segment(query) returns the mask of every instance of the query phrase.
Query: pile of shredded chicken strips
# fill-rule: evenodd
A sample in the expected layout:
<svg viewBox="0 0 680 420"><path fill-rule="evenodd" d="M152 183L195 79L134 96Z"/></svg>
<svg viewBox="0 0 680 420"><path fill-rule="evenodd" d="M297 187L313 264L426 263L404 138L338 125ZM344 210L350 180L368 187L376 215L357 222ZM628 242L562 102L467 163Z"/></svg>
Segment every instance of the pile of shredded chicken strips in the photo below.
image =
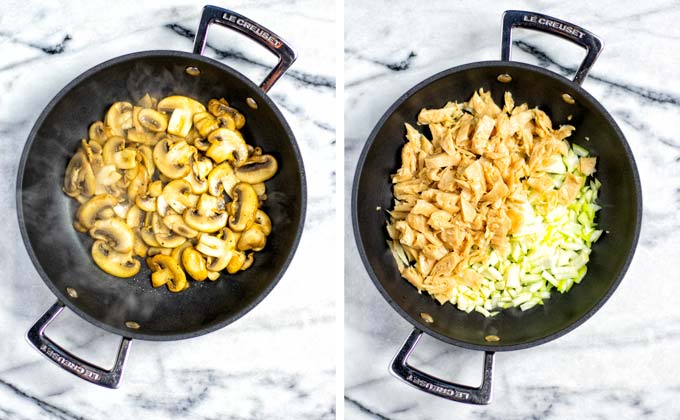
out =
<svg viewBox="0 0 680 420"><path fill-rule="evenodd" d="M441 303L450 301L456 288L463 286L474 290L480 287L484 276L470 267L474 264L485 261L493 250L506 257L509 252L509 238L521 228L528 213L546 213L560 205L567 206L576 199L588 175L595 171L595 157L580 157L578 172L568 174L558 187L548 172L556 160L561 160L570 148L566 139L575 130L573 126L563 125L555 129L546 113L537 108L530 109L527 104L516 106L510 93L505 92L503 108L494 103L490 93L479 89L467 103L450 102L440 109L423 109L418 116L417 125L430 127L431 140L409 124L405 124L407 141L401 152L402 165L392 177L395 202L386 228L392 241L388 241L402 276L420 291L426 291Z"/></svg>

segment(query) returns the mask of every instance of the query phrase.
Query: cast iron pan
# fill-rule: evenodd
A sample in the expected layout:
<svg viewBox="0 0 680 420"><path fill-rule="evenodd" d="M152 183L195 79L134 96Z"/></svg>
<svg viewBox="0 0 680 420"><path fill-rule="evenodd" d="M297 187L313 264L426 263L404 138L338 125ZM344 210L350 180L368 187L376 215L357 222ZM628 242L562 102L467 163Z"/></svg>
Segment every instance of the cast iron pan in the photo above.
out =
<svg viewBox="0 0 680 420"><path fill-rule="evenodd" d="M30 134L21 159L17 184L17 205L20 228L27 250L37 270L59 301L28 331L29 342L51 360L67 370L93 383L108 387L118 387L131 339L172 340L194 337L214 331L233 322L257 305L274 287L291 261L302 231L306 204L306 187L303 164L293 133L278 109L266 92L295 60L295 53L283 40L262 26L228 10L206 5L195 39L193 53L174 51L146 51L118 57L90 69L70 83L51 101L38 119ZM115 101L140 99L147 91L156 98L174 94L185 95L206 103L211 98L225 98L245 115L247 123L242 131L248 142L274 155L279 163L278 174L267 183L268 199L263 207L272 219L273 229L265 249L256 255L253 267L236 275L224 276L217 281L192 282L190 289L178 294L170 293L166 288L152 289L147 265L132 279L120 279L108 275L96 267L90 255L92 241L89 236L76 232L72 225L77 203L62 192L63 174L68 161L78 147L81 138L86 138L89 124L102 118L106 109ZM69 353L44 335L45 328L63 309L64 304L90 323L123 337L114 369L106 370L86 362ZM279 62L259 87L234 69L201 55L211 22L235 30L253 39L278 56ZM201 71L199 76L188 75L186 67L196 67ZM245 102L250 97L256 101L258 109L251 109Z"/></svg>
<svg viewBox="0 0 680 420"><path fill-rule="evenodd" d="M391 372L408 383L426 392L456 401L486 405L492 399L492 372L494 352L528 348L554 339L574 329L599 309L618 286L633 256L640 230L642 201L639 179L633 156L622 133L611 116L580 84L601 50L602 44L596 36L577 26L541 14L519 11L507 11L503 17L502 61L479 62L452 68L429 78L406 92L383 116L371 134L360 157L354 183L352 213L355 236L360 254L371 278L383 296L415 328L391 364ZM466 102L479 87L492 92L495 101L502 104L504 91L511 91L516 104L527 103L545 110L555 124L570 124L577 127L570 140L586 147L598 158L597 176L602 183L598 203L602 206L597 222L607 233L594 245L586 277L565 296L555 292L545 304L524 312L518 309L503 310L498 316L487 318L477 313L466 314L449 304L441 305L426 294L421 294L401 277L386 243L385 213L393 204L390 176L400 166L400 151L404 143L404 121L415 125L418 113L423 107L438 107L451 100ZM424 373L408 365L407 360L423 332L453 345L486 352L482 385L477 388L454 384ZM511 29L516 26L547 32L569 40L587 49L587 55L573 82L557 74L535 66L510 61ZM502 84L497 78L503 74L511 75L512 82ZM435 322L426 323L420 313L429 313ZM565 93L571 95L575 103L570 104L562 100ZM489 335L500 337L496 343L485 340Z"/></svg>

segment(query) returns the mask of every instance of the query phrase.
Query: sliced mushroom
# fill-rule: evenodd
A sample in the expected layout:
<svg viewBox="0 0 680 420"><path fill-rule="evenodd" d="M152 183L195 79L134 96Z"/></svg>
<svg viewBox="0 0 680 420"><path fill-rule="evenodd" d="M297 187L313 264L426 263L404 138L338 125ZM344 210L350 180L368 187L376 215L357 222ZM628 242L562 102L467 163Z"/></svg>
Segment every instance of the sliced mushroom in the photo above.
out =
<svg viewBox="0 0 680 420"><path fill-rule="evenodd" d="M151 196L148 192L143 194L138 194L135 199L135 203L138 207L147 212L152 212L156 211L157 202L157 198Z"/></svg>
<svg viewBox="0 0 680 420"><path fill-rule="evenodd" d="M187 273L194 279L198 281L202 281L206 279L208 275L205 259L197 250L192 247L184 249L181 256L182 264Z"/></svg>
<svg viewBox="0 0 680 420"><path fill-rule="evenodd" d="M234 162L234 166L239 166L247 161L248 156L248 152L246 144L241 134L237 131L231 130L225 128L221 128L214 131L207 137L211 145L205 154L219 164L226 160Z"/></svg>
<svg viewBox="0 0 680 420"><path fill-rule="evenodd" d="M136 206L132 206L128 212L126 219L126 223L133 231L140 230L144 226L145 216L145 212L140 207Z"/></svg>
<svg viewBox="0 0 680 420"><path fill-rule="evenodd" d="M152 230L150 226L144 226L140 231L140 235L145 244L149 246L150 247L160 247L161 245L156 239L155 235Z"/></svg>
<svg viewBox="0 0 680 420"><path fill-rule="evenodd" d="M193 126L185 138L185 141L190 145L194 145L195 141L202 138L194 126Z"/></svg>
<svg viewBox="0 0 680 420"><path fill-rule="evenodd" d="M240 251L244 251L248 250L259 251L265 247L266 243L266 235L262 231L262 230L255 226L253 226L242 233L240 237L236 248Z"/></svg>
<svg viewBox="0 0 680 420"><path fill-rule="evenodd" d="M213 271L221 271L227 266L233 254L233 250L229 249L227 242L220 239L215 236L205 234L201 234L195 247L196 250L207 256L207 269Z"/></svg>
<svg viewBox="0 0 680 420"><path fill-rule="evenodd" d="M149 178L147 171L144 169L138 171L136 176L129 184L127 189L128 199L132 202L136 202L137 198L146 194L147 188L148 188ZM154 211L146 209L145 207L144 211Z"/></svg>
<svg viewBox="0 0 680 420"><path fill-rule="evenodd" d="M163 185L162 181L158 180L156 180L149 184L148 191L149 195L152 197L157 197L161 195L163 189Z"/></svg>
<svg viewBox="0 0 680 420"><path fill-rule="evenodd" d="M183 109L175 109L172 114L168 123L167 130L168 133L181 137L186 137L189 133L192 127L192 114L189 110Z"/></svg>
<svg viewBox="0 0 680 420"><path fill-rule="evenodd" d="M208 279L212 281L216 281L220 276L220 273L218 272L208 270Z"/></svg>
<svg viewBox="0 0 680 420"><path fill-rule="evenodd" d="M104 194L102 195L98 195L93 197L81 206L78 211L78 221L80 225L87 229L89 229L93 227L96 220L111 217L113 214L112 208L118 203L118 199L112 195Z"/></svg>
<svg viewBox="0 0 680 420"><path fill-rule="evenodd" d="M254 226L256 226L267 236L270 234L272 229L271 220L267 214L262 209L257 209L255 217Z"/></svg>
<svg viewBox="0 0 680 420"><path fill-rule="evenodd" d="M228 216L224 209L224 203L216 197L206 194L200 196L196 209L189 208L184 212L183 217L186 223L192 228L199 231L208 233L215 232L223 228L227 222Z"/></svg>
<svg viewBox="0 0 680 420"><path fill-rule="evenodd" d="M241 269L243 265L246 261L246 256L244 252L237 251L233 253L232 257L226 267L228 273L233 274L237 272Z"/></svg>
<svg viewBox="0 0 680 420"><path fill-rule="evenodd" d="M261 197L266 196L266 185L263 183L254 183L256 184L251 184L256 192L256 193L262 202L263 201Z"/></svg>
<svg viewBox="0 0 680 420"><path fill-rule="evenodd" d="M181 264L181 257L184 250L185 249L193 246L193 243L189 241L186 241L179 246L173 249L170 255L178 264Z"/></svg>
<svg viewBox="0 0 680 420"><path fill-rule="evenodd" d="M153 109L148 108L144 108L139 112L138 119L140 124L145 128L153 132L161 132L165 131L168 127L168 120L166 115Z"/></svg>
<svg viewBox="0 0 680 420"><path fill-rule="evenodd" d="M112 218L101 220L97 220L89 232L94 239L105 241L106 243L113 251L121 253L127 253L133 250L134 236L132 230L127 224L125 220L117 217Z"/></svg>
<svg viewBox="0 0 680 420"><path fill-rule="evenodd" d="M125 138L118 136L110 137L102 147L102 156L104 165L115 165L115 160L114 155L118 152L124 150L125 146Z"/></svg>
<svg viewBox="0 0 680 420"><path fill-rule="evenodd" d="M198 139L194 139L193 145L199 150L203 152L207 151L208 150L210 146L210 142L206 139L200 138L196 138Z"/></svg>
<svg viewBox="0 0 680 420"><path fill-rule="evenodd" d="M236 125L233 117L227 114L217 117L217 120L220 127L226 128L232 130L238 129L236 127Z"/></svg>
<svg viewBox="0 0 680 420"><path fill-rule="evenodd" d="M186 223L181 215L173 214L165 216L162 220L165 225L172 231L186 238L194 238L198 235L198 231L193 229Z"/></svg>
<svg viewBox="0 0 680 420"><path fill-rule="evenodd" d="M224 162L213 169L208 176L208 192L215 196L219 196L226 191L230 196L235 185L240 182L236 176L230 163Z"/></svg>
<svg viewBox="0 0 680 420"><path fill-rule="evenodd" d="M80 149L70 160L65 172L63 189L65 193L71 197L76 197L81 195L85 197L90 197L96 192L96 179L91 166L84 152Z"/></svg>
<svg viewBox="0 0 680 420"><path fill-rule="evenodd" d="M141 265L139 261L133 258L131 252L125 253L120 253L116 252L109 247L105 241L101 240L96 240L92 247L91 254L97 266L105 272L116 277L127 278L134 276L139 272Z"/></svg>
<svg viewBox="0 0 680 420"><path fill-rule="evenodd" d="M192 191L191 184L187 181L183 179L178 179L172 181L165 186L161 195L171 208L178 213L182 213L189 207L195 206L198 198L198 196L192 195Z"/></svg>
<svg viewBox="0 0 680 420"><path fill-rule="evenodd" d="M127 139L131 142L144 145L151 146L158 144L159 139L156 134L140 130L135 129L127 130Z"/></svg>
<svg viewBox="0 0 680 420"><path fill-rule="evenodd" d="M221 100L211 99L208 103L208 108L211 113L217 117L228 116L233 119L236 129L242 128L245 124L245 117L238 111L234 108L230 107L227 101L223 98L219 99Z"/></svg>
<svg viewBox="0 0 680 420"><path fill-rule="evenodd" d="M168 213L169 208L170 208L164 196L161 194L160 196L156 197L156 210L160 216L165 217Z"/></svg>
<svg viewBox="0 0 680 420"><path fill-rule="evenodd" d="M190 164L191 158L196 149L192 146L189 146L184 140L170 145L168 137L158 143L154 148L153 155L153 160L156 166L161 173L171 179L179 179L184 177L190 172L191 168Z"/></svg>
<svg viewBox="0 0 680 420"><path fill-rule="evenodd" d="M217 120L211 113L207 112L201 112L193 115L193 122L194 126L202 138L203 137L208 137L209 134L220 127Z"/></svg>
<svg viewBox="0 0 680 420"><path fill-rule="evenodd" d="M128 148L115 153L114 153L113 157L113 161L117 169L131 169L137 167L136 155L136 151L132 149Z"/></svg>
<svg viewBox="0 0 680 420"><path fill-rule="evenodd" d="M117 187L118 182L122 179L122 175L116 169L115 165L105 165L95 175L95 194L100 195L106 193L117 196L121 193Z"/></svg>
<svg viewBox="0 0 680 420"><path fill-rule="evenodd" d="M104 124L102 121L96 121L90 125L88 132L89 139L94 141L101 145L103 145L108 138L106 132Z"/></svg>
<svg viewBox="0 0 680 420"><path fill-rule="evenodd" d="M254 223L259 202L257 195L251 185L246 183L241 182L234 187L232 191L233 202L231 206L232 210L229 220L229 227L233 230L239 232L244 231L251 227Z"/></svg>
<svg viewBox="0 0 680 420"><path fill-rule="evenodd" d="M175 95L164 98L159 102L157 107L158 111L163 112L170 113L176 109L184 109L189 111L192 115L201 112L206 112L206 107L199 102L193 99L183 96Z"/></svg>
<svg viewBox="0 0 680 420"><path fill-rule="evenodd" d="M111 128L112 133L116 136L125 136L125 130L132 128L133 124L133 106L128 102L115 102L109 109L105 118L105 124Z"/></svg>
<svg viewBox="0 0 680 420"><path fill-rule="evenodd" d="M179 292L187 288L188 284L186 280L186 276L180 265L170 256L160 254L148 259L147 262L152 271L152 283L153 287L159 287L166 284L171 292Z"/></svg>
<svg viewBox="0 0 680 420"><path fill-rule="evenodd" d="M148 254L149 247L146 244L141 237L139 231L135 231L134 234L133 254L140 257L145 258Z"/></svg>
<svg viewBox="0 0 680 420"><path fill-rule="evenodd" d="M119 200L118 204L113 207L114 214L118 217L122 219L126 219L129 209L135 204L133 204L126 200Z"/></svg>
<svg viewBox="0 0 680 420"><path fill-rule="evenodd" d="M241 166L236 168L235 171L236 176L242 181L252 184L256 184L264 182L268 180L274 176L278 169L278 165L276 159L270 155L262 155L258 156L253 156Z"/></svg>
<svg viewBox="0 0 680 420"><path fill-rule="evenodd" d="M254 262L254 252L253 254L252 252L247 254L245 262L243 264L240 269L242 271L246 270L250 268Z"/></svg>
<svg viewBox="0 0 680 420"><path fill-rule="evenodd" d="M156 212L152 217L152 229L154 233L154 237L161 247L170 248L174 248L180 245L186 241L186 238L177 234L173 232L164 224Z"/></svg>

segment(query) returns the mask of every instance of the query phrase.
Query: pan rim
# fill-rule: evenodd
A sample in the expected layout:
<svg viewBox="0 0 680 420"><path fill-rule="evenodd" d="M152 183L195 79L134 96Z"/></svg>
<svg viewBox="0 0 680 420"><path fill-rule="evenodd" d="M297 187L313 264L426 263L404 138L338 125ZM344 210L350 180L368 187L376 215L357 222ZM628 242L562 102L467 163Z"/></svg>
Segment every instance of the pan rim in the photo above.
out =
<svg viewBox="0 0 680 420"><path fill-rule="evenodd" d="M42 111L33 126L24 145L18 166L15 191L17 216L21 235L25 248L34 267L42 279L58 300L84 320L100 328L116 335L128 338L149 341L171 341L192 338L207 334L223 328L244 316L263 301L279 282L289 266L297 250L302 234L306 216L307 196L307 184L303 160L295 137L288 123L270 96L257 85L240 72L218 61L205 56L177 50L148 50L121 55L97 64L83 72L63 87L50 101ZM157 57L180 57L202 62L207 65L214 66L235 77L258 95L257 102L263 101L272 111L281 124L294 153L300 176L300 218L293 240L293 244L281 267L271 281L254 300L240 311L219 322L213 323L195 331L177 333L147 334L116 327L99 320L78 308L65 293L58 288L43 269L32 246L26 230L22 204L23 176L27 159L37 133L47 117L59 101L76 86L103 69L128 61Z"/></svg>
<svg viewBox="0 0 680 420"><path fill-rule="evenodd" d="M352 228L356 245L363 264L374 285L381 295L398 314L415 328L443 342L471 350L486 351L509 351L525 349L546 343L561 337L584 323L602 307L620 285L633 259L639 239L642 219L642 194L639 174L633 153L623 133L607 110L589 93L581 86L554 72L532 64L510 61L493 60L469 63L453 67L437 73L421 81L409 89L396 100L379 119L364 144L355 171L352 188L351 205ZM515 344L481 345L453 338L435 331L423 321L413 317L396 302L383 286L370 263L362 242L358 219L358 194L359 181L363 172L366 158L379 132L389 117L407 100L414 94L436 81L463 71L481 68L492 68L495 67L514 67L518 69L531 71L551 78L571 89L586 98L589 102L607 121L621 140L621 144L632 170L634 185L634 195L636 199L633 238L630 249L621 269L617 274L610 288L585 312L575 321L566 325L554 332Z"/></svg>

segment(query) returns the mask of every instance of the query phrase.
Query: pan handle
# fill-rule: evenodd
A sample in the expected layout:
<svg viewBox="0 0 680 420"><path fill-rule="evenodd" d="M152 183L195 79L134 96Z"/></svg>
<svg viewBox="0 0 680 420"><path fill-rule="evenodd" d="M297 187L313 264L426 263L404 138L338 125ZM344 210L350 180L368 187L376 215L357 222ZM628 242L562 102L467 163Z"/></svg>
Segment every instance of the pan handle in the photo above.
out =
<svg viewBox="0 0 680 420"><path fill-rule="evenodd" d="M44 334L46 327L64 310L64 304L58 301L29 329L26 337L31 345L59 367L77 376L94 384L108 388L118 388L120 384L124 367L131 343L131 338L123 337L118 352L114 367L109 371L82 360L61 347Z"/></svg>
<svg viewBox="0 0 680 420"><path fill-rule="evenodd" d="M205 46L209 26L213 23L236 31L265 47L280 60L259 86L267 93L274 84L288 69L297 58L297 54L287 42L273 32L261 25L233 11L207 4L203 9L201 19L194 40L193 53L202 54Z"/></svg>
<svg viewBox="0 0 680 420"><path fill-rule="evenodd" d="M595 62L599 55L603 47L603 42L599 37L579 26L545 15L533 12L514 10L510 10L503 13L502 34L501 57L502 61L510 61L512 41L512 28L517 27L534 30L558 36L572 42L586 50L586 56L579 67L573 80L577 84L581 85L585 79L588 72Z"/></svg>
<svg viewBox="0 0 680 420"><path fill-rule="evenodd" d="M443 380L416 369L408 364L408 358L415 348L423 333L415 327L391 363L390 372L403 381L425 392L453 401L479 405L485 405L491 403L493 391L493 378L494 352L485 351L482 384L477 388L457 384Z"/></svg>

